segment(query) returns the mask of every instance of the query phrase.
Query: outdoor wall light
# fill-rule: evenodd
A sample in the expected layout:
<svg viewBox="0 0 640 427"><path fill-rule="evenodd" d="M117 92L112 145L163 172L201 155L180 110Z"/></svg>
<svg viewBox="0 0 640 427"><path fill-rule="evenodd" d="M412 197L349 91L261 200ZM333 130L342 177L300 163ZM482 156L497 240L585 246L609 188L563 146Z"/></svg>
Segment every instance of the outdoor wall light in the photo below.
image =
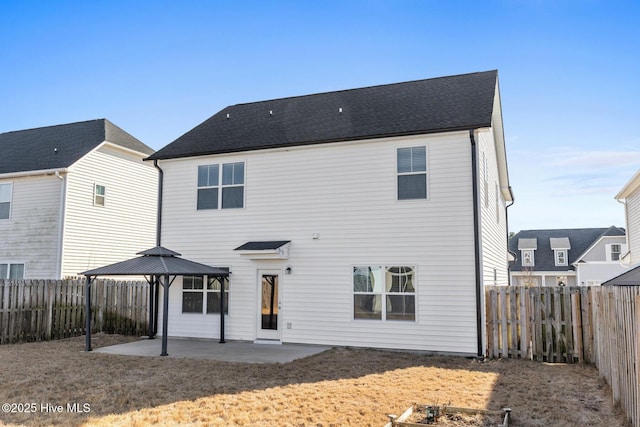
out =
<svg viewBox="0 0 640 427"><path fill-rule="evenodd" d="M286 267L285 272L285 274L290 275L292 271L292 268L290 267Z"/></svg>

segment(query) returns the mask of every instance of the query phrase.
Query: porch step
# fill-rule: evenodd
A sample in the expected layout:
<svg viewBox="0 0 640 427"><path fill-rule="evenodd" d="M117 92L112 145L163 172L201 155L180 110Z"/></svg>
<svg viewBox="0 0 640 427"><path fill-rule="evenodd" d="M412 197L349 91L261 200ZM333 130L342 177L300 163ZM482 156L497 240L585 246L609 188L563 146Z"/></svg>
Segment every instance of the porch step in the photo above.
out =
<svg viewBox="0 0 640 427"><path fill-rule="evenodd" d="M254 339L254 344L259 344L278 345L282 345L282 341L273 339L256 339L255 341Z"/></svg>

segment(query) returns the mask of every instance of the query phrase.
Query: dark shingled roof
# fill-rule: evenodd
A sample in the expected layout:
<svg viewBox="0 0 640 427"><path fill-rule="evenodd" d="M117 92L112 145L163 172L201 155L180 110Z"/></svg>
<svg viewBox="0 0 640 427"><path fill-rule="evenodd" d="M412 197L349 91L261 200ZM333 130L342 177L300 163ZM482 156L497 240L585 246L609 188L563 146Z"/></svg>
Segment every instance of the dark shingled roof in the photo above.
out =
<svg viewBox="0 0 640 427"><path fill-rule="evenodd" d="M105 141L148 155L154 152L151 148L146 145L106 119L97 119L89 121L58 125L3 133L0 134L0 174L65 168L70 166Z"/></svg>
<svg viewBox="0 0 640 427"><path fill-rule="evenodd" d="M640 266L638 266L622 274L607 281L602 283L602 286L640 286Z"/></svg>
<svg viewBox="0 0 640 427"><path fill-rule="evenodd" d="M510 267L510 271L522 271L522 267L520 253L518 249L518 240L522 238L537 238L537 248L534 254L534 271L565 271L575 269L572 265L587 249L601 237L608 236L625 236L625 229L613 226L608 228L563 229L535 230L523 230L514 235L509 241L509 250L517 255L516 262L512 263ZM554 252L550 245L550 238L568 238L571 246L568 252L568 266L556 266Z"/></svg>
<svg viewBox="0 0 640 427"><path fill-rule="evenodd" d="M292 146L395 136L442 132L491 126L497 80L497 70L475 73L301 96L229 106L152 155L150 159L164 159Z"/></svg>

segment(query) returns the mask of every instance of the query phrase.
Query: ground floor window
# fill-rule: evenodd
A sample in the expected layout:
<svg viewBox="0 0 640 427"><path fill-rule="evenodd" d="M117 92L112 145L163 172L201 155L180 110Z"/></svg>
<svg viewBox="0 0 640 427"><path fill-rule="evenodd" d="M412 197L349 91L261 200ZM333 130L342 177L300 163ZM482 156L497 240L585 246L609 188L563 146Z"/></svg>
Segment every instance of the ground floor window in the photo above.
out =
<svg viewBox="0 0 640 427"><path fill-rule="evenodd" d="M10 263L0 263L0 279L24 279L24 264Z"/></svg>
<svg viewBox="0 0 640 427"><path fill-rule="evenodd" d="M182 293L182 313L199 313L203 314L220 313L221 309L221 299L222 289L224 289L224 298L225 314L228 314L228 306L229 282L228 277L188 276L183 276Z"/></svg>
<svg viewBox="0 0 640 427"><path fill-rule="evenodd" d="M353 270L354 314L354 319L370 319L390 321L400 320L415 321L415 268L411 266L355 266Z"/></svg>

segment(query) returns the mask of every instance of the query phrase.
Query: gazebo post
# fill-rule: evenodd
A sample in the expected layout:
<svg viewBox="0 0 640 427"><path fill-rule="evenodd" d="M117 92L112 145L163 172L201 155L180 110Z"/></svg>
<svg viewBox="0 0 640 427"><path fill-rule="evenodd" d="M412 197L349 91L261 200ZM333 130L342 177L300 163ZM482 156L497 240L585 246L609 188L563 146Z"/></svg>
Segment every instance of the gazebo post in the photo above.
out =
<svg viewBox="0 0 640 427"><path fill-rule="evenodd" d="M91 276L86 276L85 287L85 326L86 330L85 339L85 351L92 351L91 344L91 316L92 318L91 309Z"/></svg>
<svg viewBox="0 0 640 427"><path fill-rule="evenodd" d="M154 336L153 320L154 314L154 297L155 291L154 291L156 284L156 276L150 276L149 285L150 285L149 290L149 309L148 332L148 338L153 340Z"/></svg>
<svg viewBox="0 0 640 427"><path fill-rule="evenodd" d="M164 275L164 284L163 307L163 326L162 347L162 351L160 356L168 356L167 350L168 326L168 317L169 295L169 285L170 287L169 279L169 275Z"/></svg>
<svg viewBox="0 0 640 427"><path fill-rule="evenodd" d="M218 279L221 284L221 294L220 311L220 339L219 343L225 343L225 300L224 296L225 290L225 281L223 276L219 276Z"/></svg>

